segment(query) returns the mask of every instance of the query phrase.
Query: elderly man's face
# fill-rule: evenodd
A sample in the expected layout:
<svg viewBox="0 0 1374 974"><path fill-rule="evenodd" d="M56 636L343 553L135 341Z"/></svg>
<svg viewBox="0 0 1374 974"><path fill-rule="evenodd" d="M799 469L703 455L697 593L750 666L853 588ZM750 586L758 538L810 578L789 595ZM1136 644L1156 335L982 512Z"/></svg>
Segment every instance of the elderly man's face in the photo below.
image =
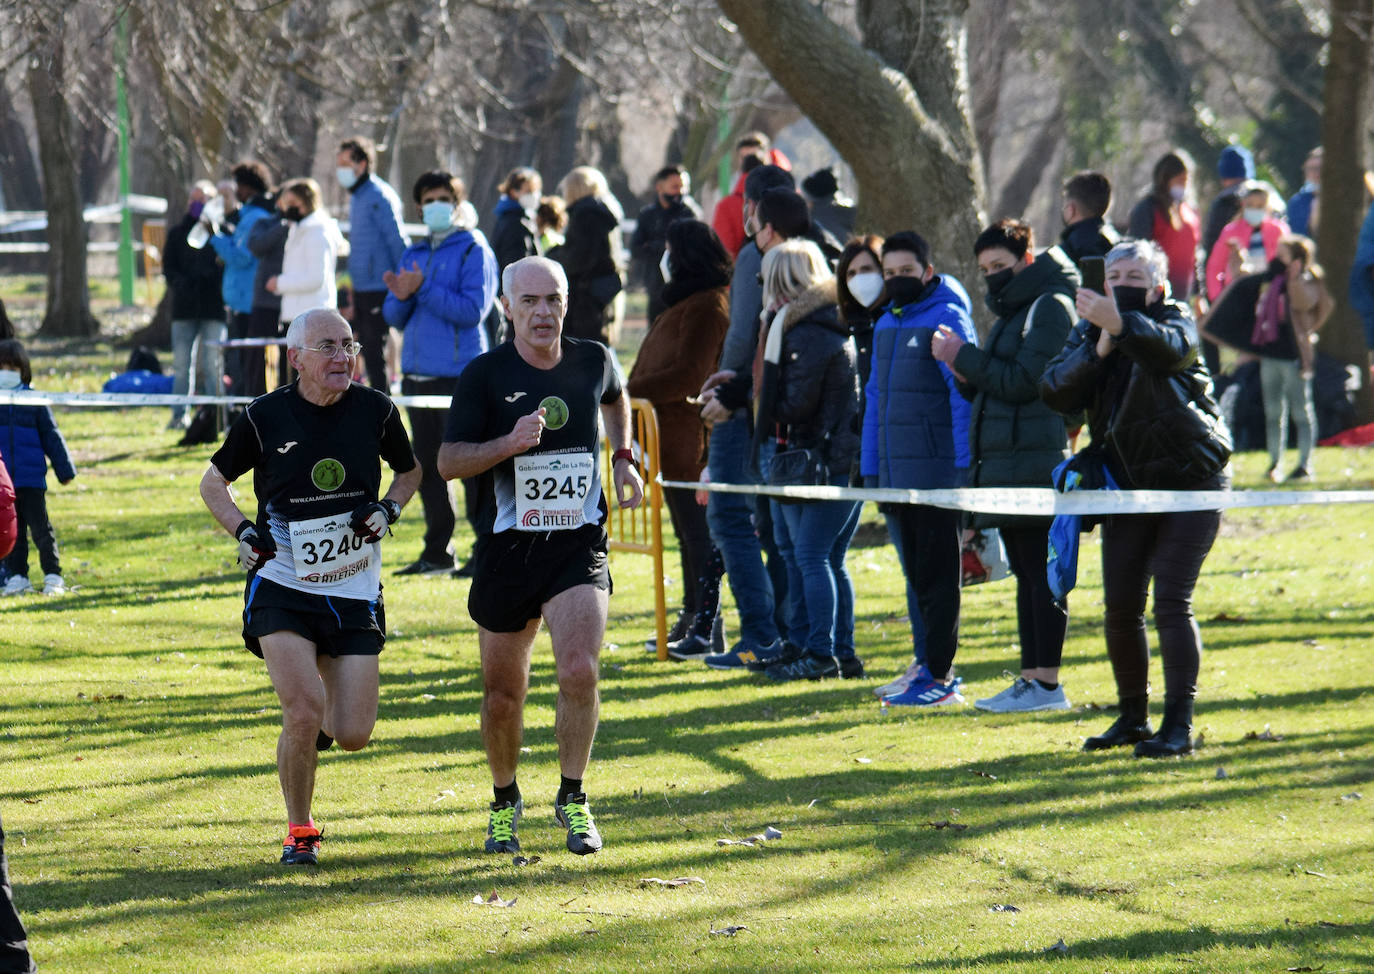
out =
<svg viewBox="0 0 1374 974"><path fill-rule="evenodd" d="M501 298L512 323L515 340L533 349L547 351L558 347L568 297L559 280L543 265L530 264L519 268L513 278L511 292Z"/></svg>
<svg viewBox="0 0 1374 974"><path fill-rule="evenodd" d="M288 355L290 362L300 375L301 384L308 389L338 393L347 389L351 381L354 356L347 354L347 348L353 340L350 325L336 314L324 312L311 319L305 331L302 347L290 349Z"/></svg>

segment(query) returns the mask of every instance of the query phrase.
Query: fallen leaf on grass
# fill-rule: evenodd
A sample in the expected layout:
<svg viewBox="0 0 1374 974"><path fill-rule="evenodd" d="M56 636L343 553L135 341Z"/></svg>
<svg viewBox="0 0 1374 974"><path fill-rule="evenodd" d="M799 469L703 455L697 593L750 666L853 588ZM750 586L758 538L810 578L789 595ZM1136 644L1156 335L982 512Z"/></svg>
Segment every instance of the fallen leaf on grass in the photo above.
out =
<svg viewBox="0 0 1374 974"><path fill-rule="evenodd" d="M1281 741L1284 739L1283 735L1276 735L1270 730L1270 725L1266 724L1262 732L1251 731L1246 733L1243 738L1244 741L1263 741L1268 742Z"/></svg>
<svg viewBox="0 0 1374 974"><path fill-rule="evenodd" d="M763 833L753 835L743 839L725 838L717 839L717 847L740 845L752 847L762 843L775 840L781 838L783 833L774 827L768 826Z"/></svg>
<svg viewBox="0 0 1374 974"><path fill-rule="evenodd" d="M748 926L740 925L732 925L719 929L712 927L709 930L710 935L722 935L732 937L736 936L740 932L749 930Z"/></svg>
<svg viewBox="0 0 1374 974"><path fill-rule="evenodd" d="M769 841L781 838L783 833L774 827L768 825L763 833L764 839Z"/></svg>
<svg viewBox="0 0 1374 974"><path fill-rule="evenodd" d="M475 905L505 908L509 908L514 906L517 898L513 898L509 900L504 900L493 890L488 897L484 898L479 894L475 894L471 902Z"/></svg>
<svg viewBox="0 0 1374 974"><path fill-rule="evenodd" d="M1324 879L1330 878L1327 875L1320 872L1308 869L1304 869L1304 873L1307 875Z"/></svg>
<svg viewBox="0 0 1374 974"><path fill-rule="evenodd" d="M446 789L439 792L439 794L433 799L432 803L438 803L448 798L456 798L456 792L450 789Z"/></svg>
<svg viewBox="0 0 1374 974"><path fill-rule="evenodd" d="M1222 611L1214 615L1210 621L1215 622L1223 622L1244 623L1248 621L1246 617L1239 615L1234 615L1226 611Z"/></svg>
<svg viewBox="0 0 1374 974"><path fill-rule="evenodd" d="M1284 969L1288 972L1315 972L1323 970L1325 965L1323 964L1315 967L1307 966L1294 966Z"/></svg>
<svg viewBox="0 0 1374 974"><path fill-rule="evenodd" d="M1218 767L1216 771L1215 778L1221 780L1229 778L1229 774L1224 767Z"/></svg>
<svg viewBox="0 0 1374 974"><path fill-rule="evenodd" d="M1063 954L1067 954L1069 951L1069 947L1061 937L1054 945L1047 948L1045 948L1043 952L1055 952Z"/></svg>
<svg viewBox="0 0 1374 974"><path fill-rule="evenodd" d="M989 912L1002 913L1019 913L1020 909L1014 905L1006 904L995 904L989 908Z"/></svg>
<svg viewBox="0 0 1374 974"><path fill-rule="evenodd" d="M704 879L694 877L680 877L669 880L665 880L653 877L642 878L639 882L641 888L648 887L675 888L698 884L704 887L706 883Z"/></svg>
<svg viewBox="0 0 1374 974"><path fill-rule="evenodd" d="M870 758L866 757L856 757L855 760L856 763L864 764L868 764L872 763Z"/></svg>
<svg viewBox="0 0 1374 974"><path fill-rule="evenodd" d="M512 861L514 866L520 867L537 864L540 860L540 856L536 855L530 857L526 857L522 855L518 855L513 857Z"/></svg>
<svg viewBox="0 0 1374 974"><path fill-rule="evenodd" d="M931 821L925 824L937 830L946 829L950 829L956 831L961 831L965 830L970 826L962 823L956 823L947 820Z"/></svg>
<svg viewBox="0 0 1374 974"><path fill-rule="evenodd" d="M25 798L21 801L26 804L37 804L41 802L41 799L33 798ZM1350 796L1346 796L1347 798Z"/></svg>
<svg viewBox="0 0 1374 974"><path fill-rule="evenodd" d="M1357 801L1362 799L1362 794L1358 792L1354 792L1341 796L1341 800L1346 801ZM25 799L27 803L31 800Z"/></svg>
<svg viewBox="0 0 1374 974"><path fill-rule="evenodd" d="M997 776L982 770L970 769L971 774L993 780L997 780Z"/></svg>

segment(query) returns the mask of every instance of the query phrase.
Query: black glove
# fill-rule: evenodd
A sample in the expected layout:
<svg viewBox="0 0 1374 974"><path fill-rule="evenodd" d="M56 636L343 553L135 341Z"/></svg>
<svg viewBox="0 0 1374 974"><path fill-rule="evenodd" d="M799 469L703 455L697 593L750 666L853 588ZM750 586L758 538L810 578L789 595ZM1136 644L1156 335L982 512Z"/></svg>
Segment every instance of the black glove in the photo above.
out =
<svg viewBox="0 0 1374 974"><path fill-rule="evenodd" d="M375 542L388 533L388 527L399 518L401 509L399 504L393 500L385 499L362 505L353 511L350 520L350 526L356 535L369 542Z"/></svg>
<svg viewBox="0 0 1374 974"><path fill-rule="evenodd" d="M258 534L256 526L246 518L236 530L235 535L239 542L238 562L248 571L254 571L267 561L271 560L276 555L276 545L269 532L265 537Z"/></svg>

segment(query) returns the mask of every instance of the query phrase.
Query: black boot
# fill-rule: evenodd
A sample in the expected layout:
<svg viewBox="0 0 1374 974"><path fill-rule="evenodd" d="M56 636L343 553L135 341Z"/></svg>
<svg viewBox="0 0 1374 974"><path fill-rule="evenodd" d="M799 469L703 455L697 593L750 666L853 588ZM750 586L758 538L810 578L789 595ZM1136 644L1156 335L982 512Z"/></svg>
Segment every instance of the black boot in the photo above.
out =
<svg viewBox="0 0 1374 974"><path fill-rule="evenodd" d="M697 614L683 607L679 613L678 618L668 630L667 639L670 644L681 639L688 634ZM657 636L652 636L645 641L645 649L649 652L657 652Z"/></svg>
<svg viewBox="0 0 1374 974"><path fill-rule="evenodd" d="M1148 739L1138 742L1134 752L1136 757L1163 757L1184 755L1192 752L1193 747L1191 734L1194 704L1193 698L1166 699L1163 719L1158 732Z"/></svg>
<svg viewBox="0 0 1374 974"><path fill-rule="evenodd" d="M1120 716L1103 734L1085 739L1084 751L1103 750L1144 741L1151 736L1152 730L1148 718L1148 694L1119 698Z"/></svg>

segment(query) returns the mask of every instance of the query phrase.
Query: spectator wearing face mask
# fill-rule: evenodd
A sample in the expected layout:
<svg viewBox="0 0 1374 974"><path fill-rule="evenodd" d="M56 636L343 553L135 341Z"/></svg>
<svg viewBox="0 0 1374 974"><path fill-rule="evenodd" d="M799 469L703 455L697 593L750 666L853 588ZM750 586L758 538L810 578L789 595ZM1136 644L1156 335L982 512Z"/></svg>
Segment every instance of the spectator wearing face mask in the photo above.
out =
<svg viewBox="0 0 1374 974"><path fill-rule="evenodd" d="M377 149L371 139L355 136L340 142L336 158L336 176L340 185L349 193L350 249L348 265L353 291L353 332L361 344L369 385L385 392L388 388L384 346L387 333L382 308L387 292L383 274L396 268L407 243L401 231L402 207L396 191L375 172Z"/></svg>
<svg viewBox="0 0 1374 974"><path fill-rule="evenodd" d="M1063 201L1061 213L1065 226L1060 238L1060 247L1077 266L1085 256L1104 256L1119 239L1119 235L1105 220L1111 201L1112 187L1106 176L1098 172L1079 172L1066 181L1063 187Z"/></svg>
<svg viewBox="0 0 1374 974"><path fill-rule="evenodd" d="M670 225L680 220L701 218L701 208L690 194L690 175L681 165L670 165L658 170L654 181L655 201L640 210L631 243L631 251L639 265L648 300L647 318L650 326L667 307L662 295L666 281L660 265L663 259L667 230Z"/></svg>
<svg viewBox="0 0 1374 974"><path fill-rule="evenodd" d="M1183 150L1173 150L1160 157L1153 168L1151 192L1136 203L1128 217L1128 234L1131 238L1152 240L1163 250L1168 260L1171 295L1178 300L1185 300L1197 290L1197 252L1200 236L1200 224L1197 212L1188 201L1188 190L1192 161Z"/></svg>
<svg viewBox="0 0 1374 974"><path fill-rule="evenodd" d="M537 171L529 167L519 167L512 170L498 187L501 196L495 206L495 222L492 229L491 248L495 256L499 273L508 265L525 257L537 255L535 211L539 206L543 180Z"/></svg>
<svg viewBox="0 0 1374 974"><path fill-rule="evenodd" d="M281 325L286 326L299 314L315 308L335 308L337 304L336 272L338 256L347 252L347 245L339 231L337 223L323 206L319 185L312 179L294 179L283 185L277 199L277 208L290 225L284 247L281 273L267 282L267 289L281 296Z"/></svg>
<svg viewBox="0 0 1374 974"><path fill-rule="evenodd" d="M408 246L396 268L383 276L389 292L383 306L386 323L404 334L401 366L404 395L450 395L466 364L489 349L489 337L482 324L498 293L497 260L483 234L475 228L475 214L465 206L463 181L445 171L432 171L422 174L413 186L413 200L430 235ZM442 409L408 409L414 452L423 472L419 488L426 524L422 551L415 561L397 571L398 575L470 575L469 562L455 570L451 542L456 521L446 482L436 468L446 414ZM477 479L464 479L465 514L475 533L481 492Z"/></svg>
<svg viewBox="0 0 1374 974"><path fill-rule="evenodd" d="M1262 183L1252 181L1246 184L1241 197L1242 207L1239 216L1224 227L1211 251L1206 264L1206 286L1209 300L1215 301L1231 282L1242 274L1259 272L1265 268L1275 255L1279 241L1289 230L1286 222L1271 215L1269 189Z"/></svg>

